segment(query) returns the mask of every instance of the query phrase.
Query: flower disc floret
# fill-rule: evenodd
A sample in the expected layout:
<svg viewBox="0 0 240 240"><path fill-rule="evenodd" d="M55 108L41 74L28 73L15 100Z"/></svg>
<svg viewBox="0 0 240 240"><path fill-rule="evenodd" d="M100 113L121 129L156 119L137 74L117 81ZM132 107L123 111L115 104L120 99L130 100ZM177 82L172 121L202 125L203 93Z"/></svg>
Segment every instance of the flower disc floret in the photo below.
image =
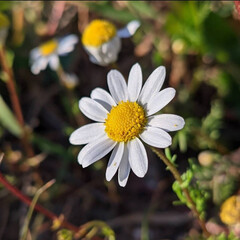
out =
<svg viewBox="0 0 240 240"><path fill-rule="evenodd" d="M41 45L39 48L42 55L45 56L49 55L55 52L58 47L58 43L57 41L53 39L54 40L51 40Z"/></svg>
<svg viewBox="0 0 240 240"><path fill-rule="evenodd" d="M117 32L116 27L111 23L105 20L93 20L87 27L83 33L82 39L82 43L86 46L91 46L96 47L100 46L105 43L112 39L112 38L116 36Z"/></svg>
<svg viewBox="0 0 240 240"><path fill-rule="evenodd" d="M147 122L147 118L146 118L144 109L138 103L129 101L125 102L121 101L118 105L113 107L108 115L105 124L106 128L105 129L106 134L107 132L108 137L117 142L127 142L133 139L139 135L143 130Z"/></svg>

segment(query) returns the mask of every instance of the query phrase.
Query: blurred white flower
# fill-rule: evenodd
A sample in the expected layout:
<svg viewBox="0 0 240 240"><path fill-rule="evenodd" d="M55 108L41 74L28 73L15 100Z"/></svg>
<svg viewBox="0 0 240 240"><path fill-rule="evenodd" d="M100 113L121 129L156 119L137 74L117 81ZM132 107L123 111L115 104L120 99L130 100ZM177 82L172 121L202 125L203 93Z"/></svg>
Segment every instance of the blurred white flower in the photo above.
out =
<svg viewBox="0 0 240 240"><path fill-rule="evenodd" d="M175 97L175 91L172 87L160 91L165 78L165 68L162 66L158 67L149 77L142 88L142 73L140 65L136 64L131 68L128 80L128 85L120 72L116 70L110 71L107 77L108 85L111 95L106 91L100 88L94 89L91 94L91 98L84 97L79 102L79 108L87 117L97 122L83 126L73 132L70 137L70 143L76 145L87 144L80 152L78 156L78 161L84 168L97 161L113 150L109 160L106 172L106 179L110 181L118 169L118 181L121 186L125 186L131 169L138 177L142 177L146 174L148 167L148 160L146 151L142 141L152 146L160 148L165 148L171 145L172 141L171 137L167 132L175 131L183 128L185 123L183 118L179 116L171 114L164 114L154 115L167 105Z"/></svg>
<svg viewBox="0 0 240 240"><path fill-rule="evenodd" d="M66 88L71 89L75 88L79 83L79 78L75 75L77 74L71 73L64 73L64 76L62 78L63 83Z"/></svg>
<svg viewBox="0 0 240 240"><path fill-rule="evenodd" d="M94 63L102 66L106 66L117 61L118 54L121 49L121 42L120 38L128 38L132 36L140 26L140 22L136 20L129 22L123 29L117 30L115 26L111 23L105 20L93 20L86 28L83 33L82 38L82 42L85 49L89 55L90 61Z"/></svg>
<svg viewBox="0 0 240 240"><path fill-rule="evenodd" d="M7 16L1 13L0 14L0 44L3 45L4 45L6 40L10 24L9 20Z"/></svg>
<svg viewBox="0 0 240 240"><path fill-rule="evenodd" d="M49 65L52 70L56 70L58 68L59 64L59 56L63 56L74 50L74 46L78 43L78 38L76 35L72 34L64 37L52 39L44 43L38 47L33 49L30 53L30 56L31 70L33 74L39 74L41 70L45 70L49 63Z"/></svg>

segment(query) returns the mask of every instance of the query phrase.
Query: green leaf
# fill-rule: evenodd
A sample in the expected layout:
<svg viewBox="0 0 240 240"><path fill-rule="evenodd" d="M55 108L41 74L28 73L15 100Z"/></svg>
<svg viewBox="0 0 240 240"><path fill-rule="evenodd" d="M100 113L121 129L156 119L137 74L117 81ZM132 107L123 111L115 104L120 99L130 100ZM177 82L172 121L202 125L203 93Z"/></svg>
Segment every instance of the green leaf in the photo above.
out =
<svg viewBox="0 0 240 240"><path fill-rule="evenodd" d="M9 50L7 50L6 55L9 68L10 67L14 66L13 65L13 63L15 55L13 51Z"/></svg>
<svg viewBox="0 0 240 240"><path fill-rule="evenodd" d="M0 123L10 132L14 135L20 138L23 133L23 131L21 127L16 119L14 115L7 105L3 99L1 95L0 96L0 110L1 108L0 117Z"/></svg>
<svg viewBox="0 0 240 240"><path fill-rule="evenodd" d="M132 20L136 19L129 11L123 10L120 11L115 9L111 4L112 3L105 2L100 3L102 4L98 3L99 4L93 3L89 3L87 4L91 11L95 12L98 14L103 16L104 17L121 22L126 23Z"/></svg>
<svg viewBox="0 0 240 240"><path fill-rule="evenodd" d="M169 148L165 148L165 154L169 161L171 161L172 158L171 153Z"/></svg>
<svg viewBox="0 0 240 240"><path fill-rule="evenodd" d="M61 145L48 140L48 139L38 135L34 134L33 139L33 143L37 145L41 150L41 151L45 152L49 154L55 154L62 157L63 159L67 161L72 161L70 160L74 159L73 155L70 153Z"/></svg>
<svg viewBox="0 0 240 240"><path fill-rule="evenodd" d="M0 8L1 12L3 10L8 10L12 8L14 3L17 4L13 1L14 2L8 1L1 1Z"/></svg>
<svg viewBox="0 0 240 240"><path fill-rule="evenodd" d="M143 1L129 1L127 2L129 6L133 8L134 11L142 17L146 17L153 18L156 16L156 12L154 8L148 3Z"/></svg>

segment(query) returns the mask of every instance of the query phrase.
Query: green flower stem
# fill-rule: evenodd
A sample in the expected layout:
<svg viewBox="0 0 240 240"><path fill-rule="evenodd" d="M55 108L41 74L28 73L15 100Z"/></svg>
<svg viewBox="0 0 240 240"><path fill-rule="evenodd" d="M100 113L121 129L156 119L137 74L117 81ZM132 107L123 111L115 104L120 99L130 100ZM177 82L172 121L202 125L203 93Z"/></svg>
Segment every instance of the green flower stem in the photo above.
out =
<svg viewBox="0 0 240 240"><path fill-rule="evenodd" d="M66 75L60 62L59 61L59 65L57 69L56 68L56 72L61 84L64 86L65 86L64 81L64 80L66 77Z"/></svg>
<svg viewBox="0 0 240 240"><path fill-rule="evenodd" d="M20 103L16 90L14 79L13 71L7 60L7 56L3 45L1 43L0 46L0 64L3 70L7 76L7 80L6 84L9 92L12 105L15 115L19 123L23 130L23 134L21 138L21 141L24 149L28 157L32 157L35 155L32 147L30 143L29 134L25 127L25 125Z"/></svg>
<svg viewBox="0 0 240 240"><path fill-rule="evenodd" d="M206 226L205 222L201 219L200 214L197 209L195 204L191 197L189 192L187 188L182 188L183 193L184 193L186 198L190 205L190 208L194 215L198 220L199 224L201 227L205 236L209 238L210 234L206 228ZM170 162L162 151L162 150L155 148L156 147L151 147L152 151L161 159L171 172L176 180L179 182L180 186L181 186L183 182L180 174L174 165Z"/></svg>

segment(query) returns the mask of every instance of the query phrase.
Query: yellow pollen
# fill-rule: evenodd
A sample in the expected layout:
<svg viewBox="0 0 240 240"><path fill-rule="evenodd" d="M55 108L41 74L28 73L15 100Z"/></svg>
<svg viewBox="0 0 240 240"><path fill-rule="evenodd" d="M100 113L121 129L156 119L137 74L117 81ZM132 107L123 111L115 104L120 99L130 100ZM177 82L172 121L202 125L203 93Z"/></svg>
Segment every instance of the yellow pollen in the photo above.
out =
<svg viewBox="0 0 240 240"><path fill-rule="evenodd" d="M82 37L82 41L83 45L97 47L107 42L116 36L116 31L117 33L116 27L111 23L105 20L93 20L86 28L83 33Z"/></svg>
<svg viewBox="0 0 240 240"><path fill-rule="evenodd" d="M58 46L58 42L55 40L51 40L41 45L39 48L42 55L45 56L49 55L55 52Z"/></svg>
<svg viewBox="0 0 240 240"><path fill-rule="evenodd" d="M105 132L107 133L108 137L117 142L127 142L133 139L139 135L143 130L147 122L147 118L146 118L144 109L138 103L134 102L128 102L130 101L125 102L121 101L118 105L112 108L106 119L105 126Z"/></svg>
<svg viewBox="0 0 240 240"><path fill-rule="evenodd" d="M9 20L7 16L1 13L0 14L0 28L4 28L9 26L10 24Z"/></svg>

